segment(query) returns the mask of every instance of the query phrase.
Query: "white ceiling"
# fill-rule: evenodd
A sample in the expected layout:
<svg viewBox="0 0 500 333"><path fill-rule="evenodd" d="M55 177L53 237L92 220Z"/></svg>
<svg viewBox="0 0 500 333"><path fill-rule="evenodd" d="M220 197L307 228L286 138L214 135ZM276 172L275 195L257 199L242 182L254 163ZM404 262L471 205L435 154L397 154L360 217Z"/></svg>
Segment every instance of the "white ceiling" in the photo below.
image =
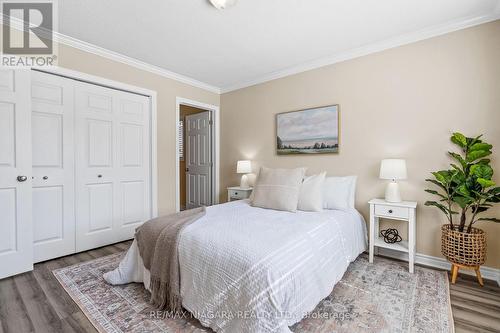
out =
<svg viewBox="0 0 500 333"><path fill-rule="evenodd" d="M341 60L377 49L427 37L500 17L500 0L239 0L235 6L224 10L216 10L206 0L59 0L59 31L63 34L191 78L227 91Z"/></svg>

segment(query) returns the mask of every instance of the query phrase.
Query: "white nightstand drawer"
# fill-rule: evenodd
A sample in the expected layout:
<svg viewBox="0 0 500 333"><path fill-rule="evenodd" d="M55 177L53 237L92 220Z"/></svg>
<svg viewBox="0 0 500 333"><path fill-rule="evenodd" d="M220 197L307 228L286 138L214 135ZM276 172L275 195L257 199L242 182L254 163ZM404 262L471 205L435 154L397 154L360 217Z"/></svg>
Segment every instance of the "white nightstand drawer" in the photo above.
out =
<svg viewBox="0 0 500 333"><path fill-rule="evenodd" d="M227 188L228 192L228 201L238 200L245 199L249 198L252 192L252 188L231 187L230 187Z"/></svg>
<svg viewBox="0 0 500 333"><path fill-rule="evenodd" d="M405 207L386 206L382 205L375 205L375 215L382 217L408 219L409 217L409 209Z"/></svg>
<svg viewBox="0 0 500 333"><path fill-rule="evenodd" d="M229 197L233 199L243 199L247 198L247 191L233 190L229 190Z"/></svg>

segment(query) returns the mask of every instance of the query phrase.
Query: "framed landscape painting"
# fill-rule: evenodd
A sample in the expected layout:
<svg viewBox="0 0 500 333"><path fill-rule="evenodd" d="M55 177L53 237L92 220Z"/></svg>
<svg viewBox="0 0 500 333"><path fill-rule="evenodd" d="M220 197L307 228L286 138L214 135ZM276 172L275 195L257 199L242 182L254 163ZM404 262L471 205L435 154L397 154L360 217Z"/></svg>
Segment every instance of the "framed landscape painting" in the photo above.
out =
<svg viewBox="0 0 500 333"><path fill-rule="evenodd" d="M331 106L320 107L278 114L276 119L277 151L277 155L307 154L338 153L339 147L339 105L329 105Z"/></svg>

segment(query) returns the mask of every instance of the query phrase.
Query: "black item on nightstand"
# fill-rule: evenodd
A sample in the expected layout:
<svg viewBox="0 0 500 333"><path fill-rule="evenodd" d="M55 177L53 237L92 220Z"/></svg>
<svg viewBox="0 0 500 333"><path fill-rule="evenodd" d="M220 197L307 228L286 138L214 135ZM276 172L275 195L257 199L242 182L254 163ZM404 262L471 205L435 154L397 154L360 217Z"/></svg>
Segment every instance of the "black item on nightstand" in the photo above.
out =
<svg viewBox="0 0 500 333"><path fill-rule="evenodd" d="M400 235L399 234L397 229L389 228L390 229L382 230L380 231L380 235L383 236L384 240L385 243L392 244L397 243L402 241L402 239Z"/></svg>

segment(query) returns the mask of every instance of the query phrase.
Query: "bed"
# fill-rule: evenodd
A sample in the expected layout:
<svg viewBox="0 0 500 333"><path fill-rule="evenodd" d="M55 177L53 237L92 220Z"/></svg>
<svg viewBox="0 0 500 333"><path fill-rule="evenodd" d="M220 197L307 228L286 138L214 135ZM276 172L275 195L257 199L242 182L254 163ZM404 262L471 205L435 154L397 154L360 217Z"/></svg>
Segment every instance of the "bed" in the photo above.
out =
<svg viewBox="0 0 500 333"><path fill-rule="evenodd" d="M367 247L366 226L362 217L355 209L339 210L324 210L320 212L307 212L299 211L295 213L252 207L247 200L240 200L207 208L206 215L182 231L178 248L180 268L182 305L189 311L205 326L217 332L290 332L289 327L299 321L317 306L319 302L330 294L334 286L342 277L348 266ZM142 264L135 240L117 270L106 274L104 278L113 284L135 282L141 282L148 288L149 274Z"/></svg>

